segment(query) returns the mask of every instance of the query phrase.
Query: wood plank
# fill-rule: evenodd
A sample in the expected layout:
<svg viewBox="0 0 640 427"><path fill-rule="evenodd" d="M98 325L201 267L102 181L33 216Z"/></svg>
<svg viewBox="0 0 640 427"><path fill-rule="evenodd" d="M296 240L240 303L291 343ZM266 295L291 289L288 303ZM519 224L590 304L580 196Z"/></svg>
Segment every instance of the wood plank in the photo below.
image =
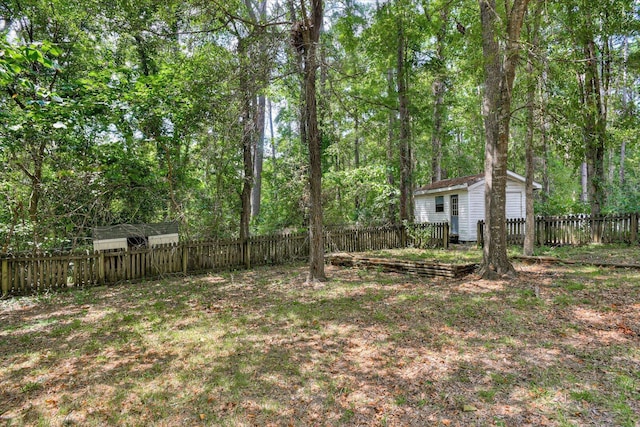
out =
<svg viewBox="0 0 640 427"><path fill-rule="evenodd" d="M334 265L378 268L382 268L385 271L391 271L395 272L417 274L430 277L461 277L474 271L477 266L476 264L456 265L441 263L435 263L423 261L409 261L393 259L379 258L373 258L357 256L342 253L340 254L333 254L328 257L328 261Z"/></svg>

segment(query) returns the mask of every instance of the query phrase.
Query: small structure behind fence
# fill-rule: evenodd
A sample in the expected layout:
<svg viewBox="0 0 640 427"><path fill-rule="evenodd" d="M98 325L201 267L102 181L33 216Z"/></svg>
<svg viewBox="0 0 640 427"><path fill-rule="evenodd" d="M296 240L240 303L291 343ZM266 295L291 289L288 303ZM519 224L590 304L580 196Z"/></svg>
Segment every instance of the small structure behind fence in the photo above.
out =
<svg viewBox="0 0 640 427"><path fill-rule="evenodd" d="M535 222L535 241L537 245L542 246L580 245L592 243L623 243L630 244L638 242L639 213L626 214L610 215L593 217L589 215L576 215L536 217ZM509 219L506 223L507 244L522 245L524 241L525 227L525 219ZM478 221L478 245L483 246L484 221Z"/></svg>
<svg viewBox="0 0 640 427"><path fill-rule="evenodd" d="M309 253L308 233L296 233L252 237L246 240L205 240L108 251L75 253L16 255L7 255L0 257L1 273L0 280L2 295L15 294L27 294L74 287L86 287L103 284L113 284L121 281L160 277L178 273L182 274L239 269L262 265L279 265L308 259ZM357 252L408 247L447 247L449 235L447 223L433 224L414 224L406 226L397 226L335 229L325 231L325 252Z"/></svg>

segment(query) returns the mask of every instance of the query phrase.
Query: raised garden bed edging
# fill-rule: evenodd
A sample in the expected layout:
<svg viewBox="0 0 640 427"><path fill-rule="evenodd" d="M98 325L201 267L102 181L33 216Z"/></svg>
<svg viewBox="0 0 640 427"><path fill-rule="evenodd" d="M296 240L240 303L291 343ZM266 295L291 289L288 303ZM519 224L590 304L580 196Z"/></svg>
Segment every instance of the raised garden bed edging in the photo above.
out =
<svg viewBox="0 0 640 427"><path fill-rule="evenodd" d="M360 256L356 256L343 253L328 255L327 259L330 264L339 266L373 268L382 268L383 271L407 274L415 274L427 277L437 277L458 278L463 277L474 272L477 267L476 263L468 264L452 264L424 261L413 261L385 258L376 258Z"/></svg>

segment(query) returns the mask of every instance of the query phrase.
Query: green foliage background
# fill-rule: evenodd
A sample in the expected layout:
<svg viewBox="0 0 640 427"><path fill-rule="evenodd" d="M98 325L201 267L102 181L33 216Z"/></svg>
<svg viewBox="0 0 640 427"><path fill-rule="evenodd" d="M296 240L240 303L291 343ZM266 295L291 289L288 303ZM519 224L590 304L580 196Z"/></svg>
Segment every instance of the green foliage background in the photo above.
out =
<svg viewBox="0 0 640 427"><path fill-rule="evenodd" d="M225 4L182 1L93 0L88 2L13 0L0 3L0 121L0 240L3 251L87 246L94 226L128 222L180 221L183 236L197 238L237 236L243 178L240 62L235 50L240 37L260 54L250 68L256 76L263 67L269 73L268 84L257 91L273 106L266 115L260 214L252 219L253 234L306 227L308 219L307 150L300 142L300 79L290 40L291 10L269 3L259 31L247 23L253 18L245 3L232 1ZM431 138L434 117L432 84L437 72L446 84L442 167L449 178L478 173L483 169L482 73L479 16L475 0L393 1L375 3L342 2L326 1L318 89L323 151L323 204L326 224L372 224L396 222L399 187L397 95L394 91L398 25L404 25L407 37L414 188L431 182ZM609 53L601 58L611 69L611 85L608 91L606 212L640 211L637 99L640 50L638 44L638 6L630 0L608 0L604 2L578 2L585 22L580 22L567 3L545 5L536 75L546 77L538 87L538 111L544 112L546 147L542 147L542 119L536 127L536 180L550 185L536 200L537 214L583 213L590 207L580 200L580 166L584 159L583 118L576 75L581 72L577 40L583 31L596 32L595 37L609 40ZM509 168L524 175L525 79L523 67L516 82ZM435 34L445 24L444 60L437 58Z"/></svg>

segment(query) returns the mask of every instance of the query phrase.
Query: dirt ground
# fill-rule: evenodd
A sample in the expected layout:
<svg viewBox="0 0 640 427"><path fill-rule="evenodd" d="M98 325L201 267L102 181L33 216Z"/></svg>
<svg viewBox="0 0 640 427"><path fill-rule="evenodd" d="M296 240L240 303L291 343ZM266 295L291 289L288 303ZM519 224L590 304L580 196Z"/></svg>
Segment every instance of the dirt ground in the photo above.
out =
<svg viewBox="0 0 640 427"><path fill-rule="evenodd" d="M328 283L307 284L305 266L262 268L250 271L153 281L8 300L0 303L0 420L8 425L279 425L307 426L344 425L381 426L553 425L636 426L640 420L640 274L639 270L517 263L518 278L510 281L484 281L473 275L457 280L433 279L352 268L327 267Z"/></svg>

